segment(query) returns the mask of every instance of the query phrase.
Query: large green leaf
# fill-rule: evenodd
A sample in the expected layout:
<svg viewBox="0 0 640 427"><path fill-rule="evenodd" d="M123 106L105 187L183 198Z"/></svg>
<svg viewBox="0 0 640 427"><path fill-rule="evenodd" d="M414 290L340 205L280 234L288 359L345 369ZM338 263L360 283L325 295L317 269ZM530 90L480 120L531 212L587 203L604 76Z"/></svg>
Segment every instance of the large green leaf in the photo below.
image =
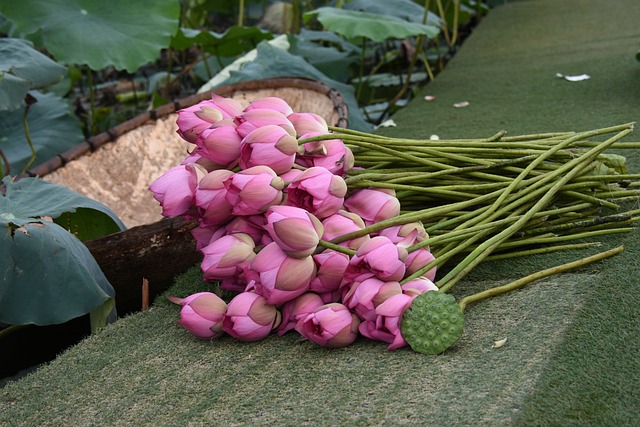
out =
<svg viewBox="0 0 640 427"><path fill-rule="evenodd" d="M333 80L311 65L302 58L265 42L258 44L256 58L242 67L239 71L231 71L231 77L220 84L226 84L272 77L304 77L314 79L324 83L340 92L348 107L349 117L349 127L358 130L372 131L373 126L365 120L358 106L353 87Z"/></svg>
<svg viewBox="0 0 640 427"><path fill-rule="evenodd" d="M23 103L24 99L30 88L29 82L23 79L8 73L4 73L0 72L0 112L8 110L15 110L25 103Z"/></svg>
<svg viewBox="0 0 640 427"><path fill-rule="evenodd" d="M289 35L290 47L289 52L295 55L305 58L309 63L332 79L346 83L353 76L350 71L350 67L360 62L360 56L356 49L342 50L336 46L325 46L314 41L309 36L314 37L317 32L311 32L305 31L298 35ZM348 46L356 47L348 43L344 43ZM328 33L335 35L334 33Z"/></svg>
<svg viewBox="0 0 640 427"><path fill-rule="evenodd" d="M2 61L0 65L0 110L15 110L21 106L28 91L34 88L42 88L57 82L63 78L67 69L53 61L33 48L33 44L27 40L8 38L1 38L0 43L0 57Z"/></svg>
<svg viewBox="0 0 640 427"><path fill-rule="evenodd" d="M367 38L378 43L388 39L402 39L413 36L424 35L430 38L434 37L440 32L437 27L414 22L410 22L394 16L387 16L380 14L341 9L330 7L321 7L321 8L305 13L304 18L306 22L315 17L326 29L333 31L349 39Z"/></svg>
<svg viewBox="0 0 640 427"><path fill-rule="evenodd" d="M80 123L73 113L68 103L58 96L51 94L44 94L33 90L30 94L39 101L31 106L28 115L28 124L31 137L37 156L34 164L38 164L64 152L83 141L84 137L81 131ZM27 143L23 122L24 106L18 110L0 112L0 148L9 160L12 174L18 175L31 157L31 152Z"/></svg>
<svg viewBox="0 0 640 427"><path fill-rule="evenodd" d="M351 0L344 3L343 8L349 10L364 11L388 16L392 16L413 22L421 23L425 12L424 7L412 0L387 0L383 1L375 0ZM438 27L442 27L442 21L439 16L429 10L426 24Z"/></svg>
<svg viewBox="0 0 640 427"><path fill-rule="evenodd" d="M270 32L264 31L256 27L248 27L232 26L221 34L210 31L185 28L180 28L175 36L171 39L171 47L182 50L192 47L194 44L202 47L208 52L217 56L229 57L230 56L236 56L255 48L258 43L263 40L269 40L274 37Z"/></svg>
<svg viewBox="0 0 640 427"><path fill-rule="evenodd" d="M15 325L33 324L38 325L59 324L93 311L115 296L115 292L85 245L57 224L44 221L23 224L20 228L3 225L0 240L0 322Z"/></svg>
<svg viewBox="0 0 640 427"><path fill-rule="evenodd" d="M179 5L178 0L112 0L108 1L86 0L0 0L0 8L5 16L14 23L17 30L29 34L41 30L44 45L59 61L69 64L85 64L96 71L109 66L134 72L141 66L158 58L161 49L169 46L170 38L178 29Z"/></svg>
<svg viewBox="0 0 640 427"><path fill-rule="evenodd" d="M0 226L6 226L10 224L20 226L37 221L39 217L61 218L61 224L74 232L77 227L86 226L94 226L108 233L124 230L126 227L113 211L101 203L73 191L65 187L36 178L26 178L13 182L8 176L2 180L5 187L4 195L0 197ZM92 210L96 215L91 216Z"/></svg>

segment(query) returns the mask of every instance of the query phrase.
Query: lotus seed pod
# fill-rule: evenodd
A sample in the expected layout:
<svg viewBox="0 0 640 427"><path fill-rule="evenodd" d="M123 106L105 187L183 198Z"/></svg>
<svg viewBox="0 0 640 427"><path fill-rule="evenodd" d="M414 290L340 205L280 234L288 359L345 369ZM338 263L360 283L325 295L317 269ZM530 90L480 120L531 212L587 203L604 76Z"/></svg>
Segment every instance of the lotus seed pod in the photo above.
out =
<svg viewBox="0 0 640 427"><path fill-rule="evenodd" d="M414 351L426 354L439 354L451 346L462 335L464 319L462 310L451 295L441 292L426 292L416 297L412 302L409 308L404 312L401 324L401 331L404 338Z"/></svg>

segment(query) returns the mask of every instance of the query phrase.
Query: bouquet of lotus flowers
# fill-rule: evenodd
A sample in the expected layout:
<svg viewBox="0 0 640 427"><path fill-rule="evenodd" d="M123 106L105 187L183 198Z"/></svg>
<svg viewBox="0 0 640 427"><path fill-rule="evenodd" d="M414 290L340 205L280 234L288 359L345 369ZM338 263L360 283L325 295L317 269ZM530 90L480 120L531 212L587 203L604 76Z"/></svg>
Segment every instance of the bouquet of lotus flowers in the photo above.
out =
<svg viewBox="0 0 640 427"><path fill-rule="evenodd" d="M607 214L625 200L637 198L637 175L626 173L623 156L604 153L607 148L638 146L619 141L633 130L631 124L585 132L508 136L504 131L489 138L473 140L413 140L393 138L328 126L323 118L311 112L294 112L284 100L274 97L259 98L244 108L236 100L216 96L178 112L178 134L193 146L188 157L149 186L165 215L198 220L192 233L203 256L201 267L204 278L235 294L227 302L211 291L170 300L182 306L180 323L198 339L212 339L225 333L241 341L259 341L274 332L280 335L294 329L310 341L329 348L350 345L359 335L386 343L391 351L409 345L417 351L436 355L452 345L462 334L464 309L469 303L523 286L535 280L614 255L621 247L533 274L520 280L456 300L447 291L484 260L593 246L593 242L568 244L564 242L610 233L628 232L639 210ZM613 134L603 142L593 142L592 137ZM435 279L447 264L446 276Z"/></svg>

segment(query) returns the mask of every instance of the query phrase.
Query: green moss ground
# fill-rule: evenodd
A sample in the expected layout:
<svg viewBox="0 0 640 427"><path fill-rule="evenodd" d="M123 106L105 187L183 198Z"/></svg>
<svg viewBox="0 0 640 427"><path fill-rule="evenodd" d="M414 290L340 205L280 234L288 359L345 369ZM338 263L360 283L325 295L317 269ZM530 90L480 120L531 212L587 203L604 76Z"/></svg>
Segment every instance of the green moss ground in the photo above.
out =
<svg viewBox="0 0 640 427"><path fill-rule="evenodd" d="M422 425L598 425L635 425L640 408L640 388L636 381L640 366L640 264L640 235L636 232L602 241L606 249L623 242L627 250L616 257L569 274L552 277L525 288L469 307L465 314L465 332L457 344L443 355L425 356L406 349L388 352L383 344L363 339L346 348L330 350L299 341L295 333L246 345L225 337L207 343L194 340L177 324L178 308L161 297L149 311L126 317L70 349L48 365L0 390L0 425L52 426L69 425ZM633 58L640 42L640 3L633 0L533 0L511 3L498 7L483 21L443 73L394 119L398 126L382 132L405 137L483 137L504 129L513 134L546 131L586 130L640 119L640 64ZM575 252L485 264L454 289L459 297L540 268L585 256L591 252ZM195 268L169 291L178 297L210 287L198 281L199 273ZM556 78L555 73L592 75L590 80L573 83ZM638 152L626 152L632 171L640 171ZM506 346L493 350L493 342L507 337ZM470 101L468 108L453 108L453 102ZM429 93L438 97L429 104L422 98Z"/></svg>

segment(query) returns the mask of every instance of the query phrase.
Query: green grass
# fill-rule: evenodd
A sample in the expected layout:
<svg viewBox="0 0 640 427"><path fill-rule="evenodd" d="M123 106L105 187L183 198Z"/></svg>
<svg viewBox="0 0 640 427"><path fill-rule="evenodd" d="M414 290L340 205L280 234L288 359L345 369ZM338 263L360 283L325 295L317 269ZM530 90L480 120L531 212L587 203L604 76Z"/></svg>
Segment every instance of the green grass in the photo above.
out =
<svg viewBox="0 0 640 427"><path fill-rule="evenodd" d="M179 307L161 298L149 311L128 316L65 352L50 364L0 390L0 425L316 425L634 425L640 405L640 391L635 380L640 369L640 312L636 306L640 298L640 234L636 233L604 239L602 250L623 243L627 250L618 256L568 274L551 277L514 292L472 305L466 310L464 336L444 355L426 356L405 349L389 352L383 344L361 338L348 348L329 350L299 340L295 332L249 344L224 337L207 343L195 340L177 324ZM640 119L640 66L634 58L640 38L640 2L632 1L533 0L506 4L491 12L440 76L394 118L398 126L382 132L405 137L483 137L506 128L511 134L592 129ZM595 249L484 264L454 288L454 295L461 297L549 266L595 253ZM196 268L177 282L170 292L180 297L210 287L200 282ZM555 78L555 73L592 75L590 80L574 83ZM627 152L630 171L640 171L640 152ZM491 344L506 337L506 346L495 350ZM470 101L468 108L452 108L453 102ZM430 104L422 99L426 93L438 96Z"/></svg>
<svg viewBox="0 0 640 427"><path fill-rule="evenodd" d="M273 336L259 343L241 343L227 337L207 342L196 341L177 324L179 307L161 298L149 311L124 318L64 353L49 365L0 390L0 425L146 425L160 423L164 425L262 425L273 423L280 425L369 425L380 422L418 424L430 419L436 424L447 423L453 415L462 424L507 422L533 388L547 359L558 345L588 289L561 276L514 293L472 306L467 311L464 335L452 349L440 356L425 356L406 349L388 352L384 344L363 339L344 349L325 349L308 342L301 342L294 331L282 337ZM198 281L199 271L193 268L169 292L181 296L211 287ZM493 342L503 338L509 338L504 348L492 349ZM478 282L472 286L478 290L489 284ZM594 276L583 274L585 282Z"/></svg>

